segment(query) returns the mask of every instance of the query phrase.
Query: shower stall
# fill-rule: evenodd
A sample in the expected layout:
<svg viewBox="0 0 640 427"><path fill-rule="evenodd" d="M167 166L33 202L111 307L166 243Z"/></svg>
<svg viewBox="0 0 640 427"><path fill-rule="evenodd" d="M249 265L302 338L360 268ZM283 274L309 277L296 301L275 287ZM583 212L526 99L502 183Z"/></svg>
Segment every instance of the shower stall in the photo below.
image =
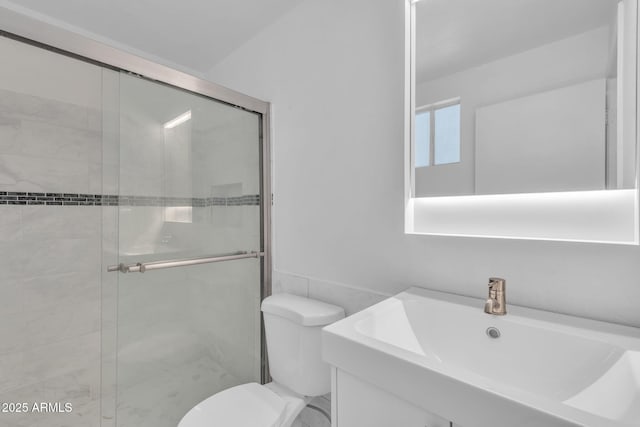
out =
<svg viewBox="0 0 640 427"><path fill-rule="evenodd" d="M4 273L0 279L0 403L10 403L0 414L0 426L94 427L175 427L182 416L199 401L219 391L238 384L268 379L259 302L270 293L270 259L269 104L196 78L68 34L57 38L56 46L44 45L36 38L2 32L0 50L4 64L0 71L0 267Z"/></svg>

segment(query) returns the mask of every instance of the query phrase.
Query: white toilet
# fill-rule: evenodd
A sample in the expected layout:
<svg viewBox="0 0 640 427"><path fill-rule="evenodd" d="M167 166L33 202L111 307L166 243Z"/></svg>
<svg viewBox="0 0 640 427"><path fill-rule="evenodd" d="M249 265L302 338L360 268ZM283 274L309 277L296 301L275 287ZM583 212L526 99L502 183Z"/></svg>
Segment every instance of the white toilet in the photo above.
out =
<svg viewBox="0 0 640 427"><path fill-rule="evenodd" d="M330 391L330 373L329 366L321 360L321 328L344 317L344 308L307 298L288 294L277 294L265 298L262 304L265 326L270 372L274 382L263 385L252 383L236 386L218 393L202 401L188 412L179 423L177 427L211 427L215 426L236 427L289 427L297 416L313 397L323 395Z"/></svg>

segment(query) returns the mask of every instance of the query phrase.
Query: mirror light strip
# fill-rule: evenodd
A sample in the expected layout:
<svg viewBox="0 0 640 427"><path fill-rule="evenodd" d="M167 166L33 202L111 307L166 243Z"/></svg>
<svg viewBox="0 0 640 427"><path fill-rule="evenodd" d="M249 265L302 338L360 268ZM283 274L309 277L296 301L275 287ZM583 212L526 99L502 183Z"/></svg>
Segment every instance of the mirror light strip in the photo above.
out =
<svg viewBox="0 0 640 427"><path fill-rule="evenodd" d="M638 222L635 215L637 200L637 192L634 188L627 190L611 190L497 195L415 198L409 201L407 208L413 212L413 226L409 233L418 234L498 238L591 242L621 244L638 244Z"/></svg>

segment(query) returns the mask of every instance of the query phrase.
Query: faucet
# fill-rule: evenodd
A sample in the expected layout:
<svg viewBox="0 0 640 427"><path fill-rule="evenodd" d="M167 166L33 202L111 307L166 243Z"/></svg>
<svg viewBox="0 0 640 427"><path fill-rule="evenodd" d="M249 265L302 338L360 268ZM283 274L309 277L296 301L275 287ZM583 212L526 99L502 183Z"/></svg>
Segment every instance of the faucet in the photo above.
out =
<svg viewBox="0 0 640 427"><path fill-rule="evenodd" d="M501 278L491 277L493 278L489 278L489 295L484 307L485 313L496 315L506 315L506 280Z"/></svg>

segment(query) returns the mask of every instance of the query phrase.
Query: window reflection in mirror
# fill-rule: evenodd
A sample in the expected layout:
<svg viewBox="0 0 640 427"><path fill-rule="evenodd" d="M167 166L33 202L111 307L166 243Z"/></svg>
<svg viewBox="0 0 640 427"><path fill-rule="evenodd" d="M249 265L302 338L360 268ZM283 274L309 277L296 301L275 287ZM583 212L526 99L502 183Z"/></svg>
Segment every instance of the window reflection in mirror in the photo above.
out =
<svg viewBox="0 0 640 427"><path fill-rule="evenodd" d="M637 6L634 0L423 0L414 4L415 28L415 108L413 142L414 196L525 193L635 188L636 49Z"/></svg>
<svg viewBox="0 0 640 427"><path fill-rule="evenodd" d="M454 100L423 106L417 107L415 117L415 148L416 155L415 167L425 167L436 165L455 163L460 162L460 100Z"/></svg>

